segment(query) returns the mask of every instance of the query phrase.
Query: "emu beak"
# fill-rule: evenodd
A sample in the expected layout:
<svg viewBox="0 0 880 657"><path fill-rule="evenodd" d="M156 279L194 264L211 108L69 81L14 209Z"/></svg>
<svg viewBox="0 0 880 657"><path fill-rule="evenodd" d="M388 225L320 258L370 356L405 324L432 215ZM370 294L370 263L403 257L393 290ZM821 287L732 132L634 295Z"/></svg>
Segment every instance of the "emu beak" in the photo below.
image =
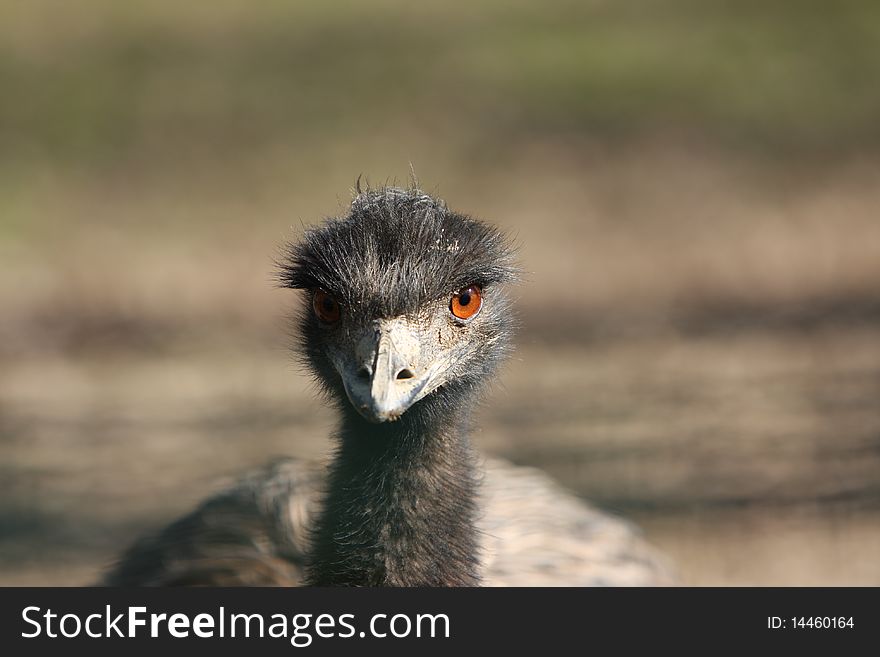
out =
<svg viewBox="0 0 880 657"><path fill-rule="evenodd" d="M418 329L401 317L390 320L382 320L364 334L358 344L355 355L354 366L342 367L337 363L347 395L355 408L362 416L373 422L396 421L407 409L434 389L434 382L438 368L436 363L430 367L420 369L421 343Z"/></svg>

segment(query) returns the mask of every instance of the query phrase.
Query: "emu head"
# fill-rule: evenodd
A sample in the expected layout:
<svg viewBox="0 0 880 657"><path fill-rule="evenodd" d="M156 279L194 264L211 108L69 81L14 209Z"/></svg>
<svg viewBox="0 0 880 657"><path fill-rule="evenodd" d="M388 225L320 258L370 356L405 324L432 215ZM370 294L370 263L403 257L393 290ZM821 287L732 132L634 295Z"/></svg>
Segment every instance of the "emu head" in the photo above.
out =
<svg viewBox="0 0 880 657"><path fill-rule="evenodd" d="M328 392L344 404L346 398L359 415L372 422L395 421L408 411L455 410L476 393L508 350L513 324L510 304L500 285L516 278L512 251L506 238L497 229L446 208L444 203L417 190L386 188L357 194L346 217L330 220L306 232L299 244L290 244L280 272L283 286L305 290L305 302L300 319L300 351L305 361Z"/></svg>

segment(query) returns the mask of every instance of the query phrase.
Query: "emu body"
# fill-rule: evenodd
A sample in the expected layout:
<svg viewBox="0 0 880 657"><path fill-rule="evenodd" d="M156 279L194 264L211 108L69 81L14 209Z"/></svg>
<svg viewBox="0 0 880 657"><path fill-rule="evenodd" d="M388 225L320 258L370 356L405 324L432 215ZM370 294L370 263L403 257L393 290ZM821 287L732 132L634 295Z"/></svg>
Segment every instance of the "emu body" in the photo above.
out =
<svg viewBox="0 0 880 657"><path fill-rule="evenodd" d="M104 580L117 585L221 584L355 586L468 586L482 584L655 584L673 581L664 563L629 525L600 513L559 489L542 475L501 462L492 462L484 478L468 439L475 410L510 348L515 323L504 287L516 279L513 252L503 234L488 225L449 209L441 202L417 190L384 189L357 194L347 215L307 231L301 241L288 247L280 269L281 285L303 291L296 352L339 414L335 455L327 471L296 461L281 461L235 485L162 531L133 545Z"/></svg>

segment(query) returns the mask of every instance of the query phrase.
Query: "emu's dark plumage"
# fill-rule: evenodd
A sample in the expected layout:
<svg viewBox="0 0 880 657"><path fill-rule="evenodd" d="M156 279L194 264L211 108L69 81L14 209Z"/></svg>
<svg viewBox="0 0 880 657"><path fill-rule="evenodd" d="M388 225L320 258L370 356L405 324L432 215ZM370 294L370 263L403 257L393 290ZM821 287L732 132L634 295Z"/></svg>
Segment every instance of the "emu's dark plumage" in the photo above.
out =
<svg viewBox="0 0 880 657"><path fill-rule="evenodd" d="M348 216L342 219L333 219L307 232L300 242L288 248L287 257L281 266L282 285L298 289L322 288L334 294L349 307L367 317L391 317L418 313L426 303L440 299L467 285L476 284L484 287L513 280L516 272L512 251L503 234L486 224L450 210L441 202L420 192L390 188L361 194L354 199Z"/></svg>
<svg viewBox="0 0 880 657"><path fill-rule="evenodd" d="M546 579L542 583L653 583L669 581L648 548L628 528L570 498L542 478L501 463L488 468L485 498L479 498L477 468L468 438L473 409L510 345L514 321L502 285L515 279L514 257L505 237L492 227L455 212L421 191L390 188L358 194L346 216L309 230L298 244L290 246L279 271L283 286L306 290L307 303L300 319L300 353L340 412L337 452L325 479L301 464L286 462L243 482L129 551L106 581L117 584L293 584L301 580L318 585L414 586L475 585L487 575L490 583L517 583L517 567L505 555L518 555L535 572L547 572L547 559L563 559L573 570L570 581ZM596 571L597 556L582 557L610 534L643 566L643 580L622 581ZM482 308L465 321L450 314L450 299L458 290L475 285L481 289ZM311 297L319 290L339 302L340 318L324 322L310 308ZM517 542L536 529L525 518L550 526L537 553L522 552ZM611 558L624 573L625 554Z"/></svg>
<svg viewBox="0 0 880 657"><path fill-rule="evenodd" d="M115 586L173 586L194 584L216 586L297 586L303 584L309 530L320 508L326 473L320 464L290 459L276 461L231 485L176 522L133 545L102 583ZM477 527L482 584L492 586L631 586L668 585L674 583L669 567L630 524L599 511L568 493L539 471L495 460L486 462L479 489Z"/></svg>
<svg viewBox="0 0 880 657"><path fill-rule="evenodd" d="M468 421L479 394L505 353L512 333L512 313L499 285L515 278L512 253L503 235L492 227L452 211L438 201L418 191L385 189L356 196L348 216L309 231L299 244L291 247L281 280L290 287L328 292L341 303L343 316L337 327L324 326L311 312L302 317L302 350L317 377L342 408L339 450L329 473L326 504L316 523L308 580L314 584L381 585L471 585L479 583L477 539L473 529L475 484L473 458L467 436L470 429ZM395 422L369 423L346 402L346 365L340 365L364 335L369 336L382 320L405 321L422 343L410 365L415 372L424 371L451 352L455 355L438 388L411 406ZM449 300L458 290L478 284L485 298L481 312L465 325L450 315Z"/></svg>

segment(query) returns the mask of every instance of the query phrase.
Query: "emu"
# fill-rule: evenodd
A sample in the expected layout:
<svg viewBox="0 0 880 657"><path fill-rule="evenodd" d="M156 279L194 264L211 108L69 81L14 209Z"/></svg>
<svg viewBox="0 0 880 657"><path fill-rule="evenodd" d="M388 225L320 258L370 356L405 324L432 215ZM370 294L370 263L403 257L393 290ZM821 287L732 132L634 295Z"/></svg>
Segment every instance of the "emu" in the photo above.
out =
<svg viewBox="0 0 880 657"><path fill-rule="evenodd" d="M657 585L675 581L667 562L629 524L601 512L567 492L537 471L498 460L481 461L469 441L478 404L511 347L515 322L506 286L517 279L515 256L508 239L494 227L450 209L442 202L416 189L384 188L357 192L347 215L308 230L299 243L288 245L278 273L283 286L303 291L304 302L298 319L298 355L339 415L335 455L328 469L294 459L278 460L204 502L199 508L132 546L102 579L106 585L457 586L492 585Z"/></svg>

